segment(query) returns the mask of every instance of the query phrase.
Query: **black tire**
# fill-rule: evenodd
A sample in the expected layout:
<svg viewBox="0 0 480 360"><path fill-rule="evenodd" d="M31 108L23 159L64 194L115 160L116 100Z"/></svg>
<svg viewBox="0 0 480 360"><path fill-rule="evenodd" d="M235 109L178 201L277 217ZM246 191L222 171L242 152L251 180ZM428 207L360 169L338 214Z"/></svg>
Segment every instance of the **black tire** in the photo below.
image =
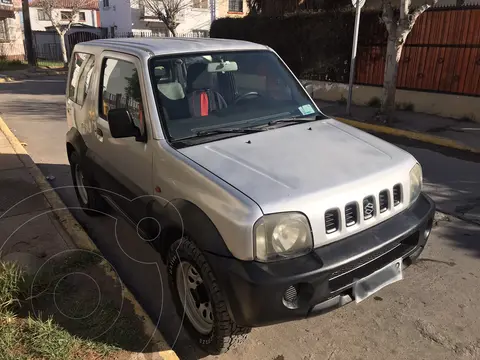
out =
<svg viewBox="0 0 480 360"><path fill-rule="evenodd" d="M108 205L104 199L101 196L97 190L91 188L91 183L88 179L84 177L83 180L84 185L87 195L87 201L84 201L80 195L78 186L77 181L76 172L79 166L81 170L79 155L75 152L72 152L69 158L71 169L72 180L73 182L77 198L82 208L87 215L92 216L99 216L104 214L108 209Z"/></svg>
<svg viewBox="0 0 480 360"><path fill-rule="evenodd" d="M221 293L217 282L205 257L195 244L186 237L183 237L171 245L167 259L167 268L170 288L178 315L183 319L183 325L191 337L201 349L212 355L222 354L244 342L251 329L250 328L238 326L231 318L228 312L226 301ZM176 276L177 269L180 264L185 261L191 264L200 275L207 290L212 305L213 321L213 327L209 334L205 335L197 331L189 319L184 310L177 287Z"/></svg>

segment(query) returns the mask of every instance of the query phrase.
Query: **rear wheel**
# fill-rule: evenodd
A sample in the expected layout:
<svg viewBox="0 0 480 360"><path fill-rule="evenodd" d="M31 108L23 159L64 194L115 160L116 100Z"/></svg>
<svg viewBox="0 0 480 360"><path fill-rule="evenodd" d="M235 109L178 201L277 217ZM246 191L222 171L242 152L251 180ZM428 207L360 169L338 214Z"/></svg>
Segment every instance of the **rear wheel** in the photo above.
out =
<svg viewBox="0 0 480 360"><path fill-rule="evenodd" d="M94 216L103 215L103 213L107 211L108 207L107 203L101 196L97 190L91 187L91 183L85 176L81 166L79 156L76 152L72 152L69 158L71 169L72 178L77 198L82 208L87 215Z"/></svg>
<svg viewBox="0 0 480 360"><path fill-rule="evenodd" d="M220 291L219 286L203 254L188 238L181 238L170 247L167 261L170 287L179 316L184 319L183 324L190 335L200 347L210 354L221 354L242 343L250 332L250 328L238 326L231 318L228 312L226 302Z"/></svg>

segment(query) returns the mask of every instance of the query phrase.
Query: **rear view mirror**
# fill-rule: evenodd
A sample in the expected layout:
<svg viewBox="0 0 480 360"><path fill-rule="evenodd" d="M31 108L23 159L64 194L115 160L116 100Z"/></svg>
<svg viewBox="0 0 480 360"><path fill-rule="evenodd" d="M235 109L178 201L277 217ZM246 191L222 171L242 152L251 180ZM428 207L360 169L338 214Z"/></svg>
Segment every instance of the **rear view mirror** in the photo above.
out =
<svg viewBox="0 0 480 360"><path fill-rule="evenodd" d="M123 108L116 108L118 109L113 109L108 112L107 119L112 137L115 138L138 137L140 136L140 130L136 127L128 110Z"/></svg>
<svg viewBox="0 0 480 360"><path fill-rule="evenodd" d="M236 62L230 61L225 61L223 62L213 62L208 64L207 69L208 73L225 72L233 72L238 71L238 65Z"/></svg>

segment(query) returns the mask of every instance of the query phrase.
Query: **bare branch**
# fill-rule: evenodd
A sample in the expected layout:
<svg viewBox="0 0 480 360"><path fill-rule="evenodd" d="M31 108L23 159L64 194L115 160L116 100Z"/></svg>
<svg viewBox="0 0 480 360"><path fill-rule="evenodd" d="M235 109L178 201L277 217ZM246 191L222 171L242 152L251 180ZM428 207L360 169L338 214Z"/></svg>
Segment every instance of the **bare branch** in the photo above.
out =
<svg viewBox="0 0 480 360"><path fill-rule="evenodd" d="M68 11L70 12L70 16L66 19L62 19L61 16L60 9L64 8L62 1L58 0L41 0L36 4L42 9L53 26L59 35L64 35L71 27L71 26L77 22L79 13L81 9L87 8L91 5L92 1L90 0L77 0L72 3L72 7Z"/></svg>
<svg viewBox="0 0 480 360"><path fill-rule="evenodd" d="M139 0L145 9L149 11L152 15L157 17L161 21L162 21L171 33L176 37L176 29L179 23L179 17L182 12L192 4L192 0Z"/></svg>
<svg viewBox="0 0 480 360"><path fill-rule="evenodd" d="M382 20L384 23L386 27L389 34L392 34L394 30L396 27L396 23L394 20L394 11L391 2L391 0L383 0L382 3Z"/></svg>
<svg viewBox="0 0 480 360"><path fill-rule="evenodd" d="M419 7L415 10L412 13L409 18L410 26L410 28L413 28L413 26L420 15L431 7L435 5L438 1L439 0L430 0L423 5Z"/></svg>

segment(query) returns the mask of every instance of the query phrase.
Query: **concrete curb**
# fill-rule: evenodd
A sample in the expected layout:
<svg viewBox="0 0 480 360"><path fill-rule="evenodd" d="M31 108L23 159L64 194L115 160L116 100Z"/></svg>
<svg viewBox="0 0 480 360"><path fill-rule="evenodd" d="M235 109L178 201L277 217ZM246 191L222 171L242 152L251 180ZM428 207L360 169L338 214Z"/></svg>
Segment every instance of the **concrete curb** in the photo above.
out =
<svg viewBox="0 0 480 360"><path fill-rule="evenodd" d="M0 130L5 136L22 162L29 171L42 192L47 202L54 209L52 218L58 222L60 226L70 237L74 245L78 248L97 252L101 253L89 236L73 216L70 211L65 211L67 207L56 192L51 186L20 142L12 132L0 116ZM157 328L143 308L138 302L130 291L122 281L124 291L122 296L133 304L135 313L142 320L144 327L144 331L147 336L152 336L152 342L157 351L148 355L158 356L162 359L167 360L180 360L176 354L165 341L159 333ZM104 266L105 274L115 280L122 280L117 278L117 275L109 270L108 266ZM56 211L56 209L62 209L62 211Z"/></svg>
<svg viewBox="0 0 480 360"><path fill-rule="evenodd" d="M453 140L441 137L435 136L413 131L399 129L381 125L372 124L354 120L336 117L335 119L344 123L369 132L381 133L394 136L403 137L427 143L441 146L449 148L473 153L480 154L480 149L473 148Z"/></svg>

